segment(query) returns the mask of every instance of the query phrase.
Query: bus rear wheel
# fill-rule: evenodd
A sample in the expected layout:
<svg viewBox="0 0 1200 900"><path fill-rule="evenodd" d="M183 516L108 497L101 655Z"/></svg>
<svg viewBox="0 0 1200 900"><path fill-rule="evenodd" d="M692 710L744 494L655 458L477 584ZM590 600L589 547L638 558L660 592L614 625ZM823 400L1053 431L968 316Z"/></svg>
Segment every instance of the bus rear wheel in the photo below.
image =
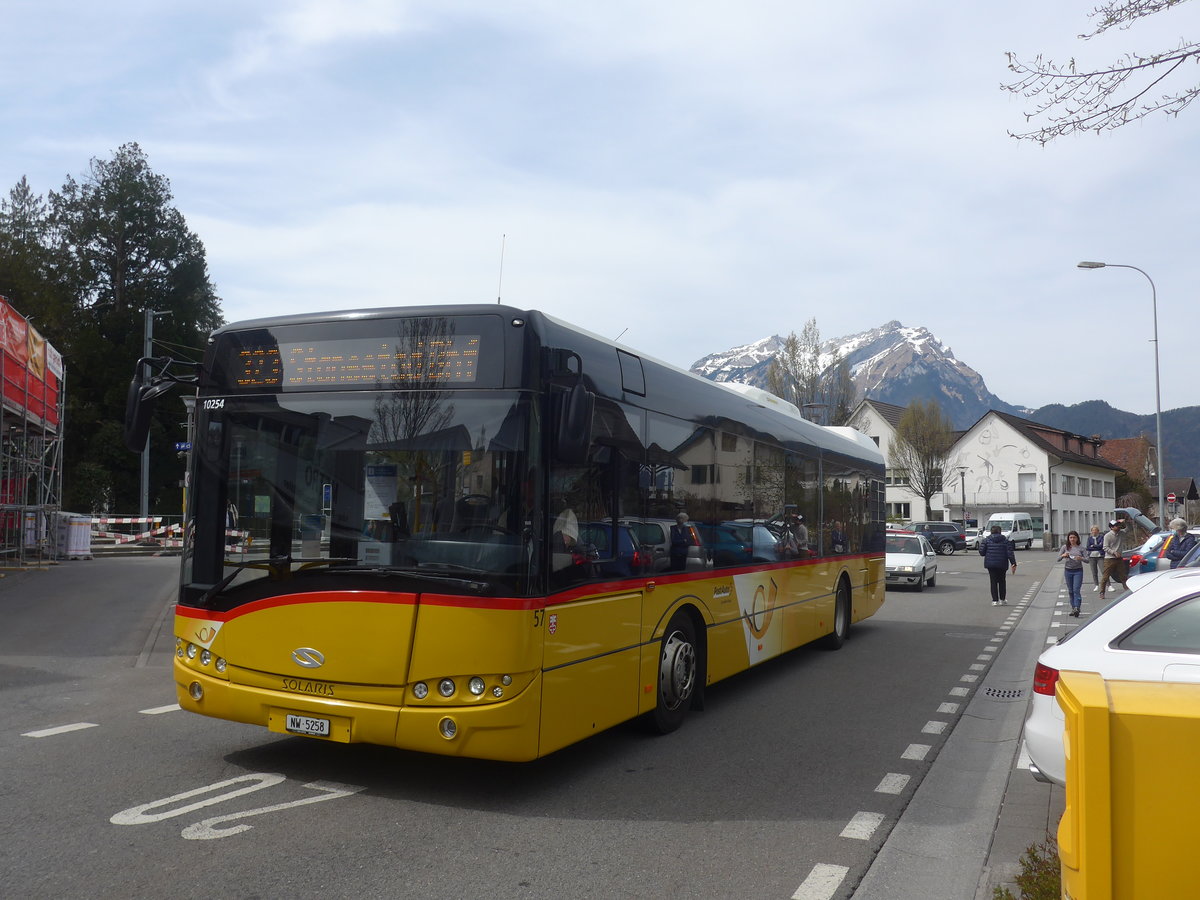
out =
<svg viewBox="0 0 1200 900"><path fill-rule="evenodd" d="M851 594L848 582L843 578L838 584L833 621L833 631L822 639L821 645L824 649L833 650L839 649L844 643L849 633L851 621ZM918 585L918 590L922 589L923 581Z"/></svg>
<svg viewBox="0 0 1200 900"><path fill-rule="evenodd" d="M685 612L679 611L673 616L662 638L658 670L657 702L653 717L655 730L663 734L671 732L679 728L685 717L696 689L699 670L695 631L691 618Z"/></svg>

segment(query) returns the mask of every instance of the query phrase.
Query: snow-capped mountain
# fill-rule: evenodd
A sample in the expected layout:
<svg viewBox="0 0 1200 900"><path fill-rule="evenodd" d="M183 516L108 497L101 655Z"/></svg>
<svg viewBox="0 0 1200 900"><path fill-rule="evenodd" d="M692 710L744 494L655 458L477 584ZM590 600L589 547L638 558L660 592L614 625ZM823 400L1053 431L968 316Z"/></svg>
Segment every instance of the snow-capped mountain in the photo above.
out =
<svg viewBox="0 0 1200 900"><path fill-rule="evenodd" d="M784 339L776 334L756 342L709 355L692 364L691 371L718 382L740 382L763 388L767 387L767 369L770 363L783 348Z"/></svg>
<svg viewBox="0 0 1200 900"><path fill-rule="evenodd" d="M848 362L859 400L868 397L903 406L915 399L935 399L957 427L964 428L972 424L989 409L1018 413L1023 411L1002 401L989 391L978 373L954 357L953 352L924 327L906 327L896 320L874 329L822 342L822 366L828 366L839 356ZM784 338L774 335L756 342L709 355L693 364L692 371L716 381L738 381L766 388L768 365L782 347Z"/></svg>

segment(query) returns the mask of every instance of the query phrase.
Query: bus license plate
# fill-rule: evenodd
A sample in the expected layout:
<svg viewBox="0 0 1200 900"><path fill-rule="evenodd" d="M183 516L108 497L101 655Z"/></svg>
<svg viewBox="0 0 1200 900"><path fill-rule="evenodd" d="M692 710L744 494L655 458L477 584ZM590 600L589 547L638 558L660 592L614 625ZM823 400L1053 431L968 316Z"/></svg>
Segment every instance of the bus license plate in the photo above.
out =
<svg viewBox="0 0 1200 900"><path fill-rule="evenodd" d="M285 727L288 732L312 736L330 736L330 720L291 714L286 714Z"/></svg>

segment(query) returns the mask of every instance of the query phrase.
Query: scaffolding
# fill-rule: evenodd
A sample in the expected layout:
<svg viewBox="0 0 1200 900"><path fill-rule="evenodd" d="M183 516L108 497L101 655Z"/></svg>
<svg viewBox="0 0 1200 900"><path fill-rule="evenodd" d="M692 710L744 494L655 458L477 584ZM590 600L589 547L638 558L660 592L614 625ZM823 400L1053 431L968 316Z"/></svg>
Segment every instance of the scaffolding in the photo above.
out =
<svg viewBox="0 0 1200 900"><path fill-rule="evenodd" d="M62 443L65 378L62 357L4 297L0 295L0 568L25 568L44 564L60 555L62 525Z"/></svg>

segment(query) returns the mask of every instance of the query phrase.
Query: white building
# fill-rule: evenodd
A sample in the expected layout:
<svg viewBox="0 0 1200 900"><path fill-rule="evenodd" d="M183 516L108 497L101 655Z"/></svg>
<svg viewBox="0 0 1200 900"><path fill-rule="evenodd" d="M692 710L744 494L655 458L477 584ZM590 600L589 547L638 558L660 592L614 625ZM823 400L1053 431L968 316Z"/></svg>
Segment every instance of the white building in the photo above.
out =
<svg viewBox="0 0 1200 900"><path fill-rule="evenodd" d="M973 519L985 524L991 513L1003 511L1028 512L1039 526L1056 540L1072 529L1084 536L1092 524L1105 525L1115 504L1115 477L1124 470L1099 455L1102 441L992 410L963 432L957 432L943 475L943 490L933 495L930 510L924 511L922 500L906 484L905 473L887 469L886 497L889 520L909 521L927 514L931 520ZM850 423L878 443L886 459L904 408L874 400L864 400L854 412Z"/></svg>

